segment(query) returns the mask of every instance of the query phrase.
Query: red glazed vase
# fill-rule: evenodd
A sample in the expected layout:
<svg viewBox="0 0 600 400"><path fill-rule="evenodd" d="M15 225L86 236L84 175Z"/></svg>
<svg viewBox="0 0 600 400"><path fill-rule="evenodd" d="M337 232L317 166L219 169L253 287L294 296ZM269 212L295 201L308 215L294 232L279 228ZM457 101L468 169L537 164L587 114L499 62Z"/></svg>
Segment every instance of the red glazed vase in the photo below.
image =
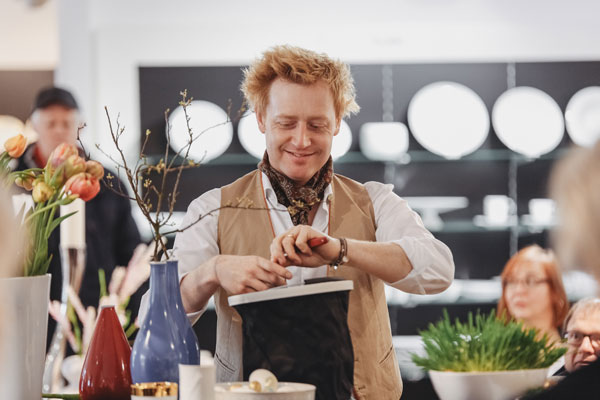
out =
<svg viewBox="0 0 600 400"><path fill-rule="evenodd" d="M130 368L131 349L121 326L113 305L102 308L85 358L80 379L79 390L81 400L130 400L130 386L132 382Z"/></svg>

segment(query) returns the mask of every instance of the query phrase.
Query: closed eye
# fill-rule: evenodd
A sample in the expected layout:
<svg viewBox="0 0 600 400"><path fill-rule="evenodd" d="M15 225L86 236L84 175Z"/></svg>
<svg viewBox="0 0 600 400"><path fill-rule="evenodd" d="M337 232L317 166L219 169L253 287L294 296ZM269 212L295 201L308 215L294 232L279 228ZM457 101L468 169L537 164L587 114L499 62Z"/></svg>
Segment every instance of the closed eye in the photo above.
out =
<svg viewBox="0 0 600 400"><path fill-rule="evenodd" d="M275 124L279 127L285 129L291 129L295 127L296 126L296 122L294 121L279 121Z"/></svg>

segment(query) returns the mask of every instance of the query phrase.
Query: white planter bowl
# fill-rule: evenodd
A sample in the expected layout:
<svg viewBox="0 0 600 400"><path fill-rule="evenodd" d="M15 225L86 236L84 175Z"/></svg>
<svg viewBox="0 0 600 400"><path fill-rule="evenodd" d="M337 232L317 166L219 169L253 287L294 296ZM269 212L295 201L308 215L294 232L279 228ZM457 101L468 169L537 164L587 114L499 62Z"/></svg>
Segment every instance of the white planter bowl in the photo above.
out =
<svg viewBox="0 0 600 400"><path fill-rule="evenodd" d="M541 369L520 370L510 371L484 372L462 372L440 371L429 371L430 378L437 394L441 400L479 400L483 399L492 400L504 400L513 399L523 394L529 390L543 385L546 378L548 369L545 368Z"/></svg>
<svg viewBox="0 0 600 400"><path fill-rule="evenodd" d="M315 400L316 387L314 385L299 383L278 382L280 387L286 387L289 391L284 392L260 393L245 393L230 391L229 387L233 385L242 384L248 384L248 382L230 382L226 383L219 383L215 385L215 400Z"/></svg>

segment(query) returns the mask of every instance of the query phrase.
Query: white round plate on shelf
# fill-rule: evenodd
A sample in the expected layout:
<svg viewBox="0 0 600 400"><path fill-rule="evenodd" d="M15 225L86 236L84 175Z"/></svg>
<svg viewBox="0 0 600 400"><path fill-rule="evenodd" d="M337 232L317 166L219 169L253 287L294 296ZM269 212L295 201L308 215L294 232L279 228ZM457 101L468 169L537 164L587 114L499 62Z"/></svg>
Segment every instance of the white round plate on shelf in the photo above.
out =
<svg viewBox="0 0 600 400"><path fill-rule="evenodd" d="M408 136L408 129L405 124L398 122L371 122L362 124L359 135L359 144L362 152L369 160L398 162L408 149L409 141Z"/></svg>
<svg viewBox="0 0 600 400"><path fill-rule="evenodd" d="M256 113L252 112L242 117L239 121L237 129L238 133L238 137L242 146L249 154L258 159L262 159L266 148L265 139L265 135L260 131L256 117Z"/></svg>
<svg viewBox="0 0 600 400"><path fill-rule="evenodd" d="M190 158L197 162L205 163L223 154L229 146L233 137L233 127L226 112L217 105L211 102L200 100L194 100L187 107L190 128L192 129L194 141L189 150L189 154ZM170 125L170 134L171 146L174 151L178 152L188 144L189 138L189 133L185 114L183 108L179 105L169 116L168 121Z"/></svg>
<svg viewBox="0 0 600 400"><path fill-rule="evenodd" d="M489 113L482 99L471 89L459 83L446 81L441 81L427 85L419 90L410 101L407 114L410 130L417 141L429 151L449 159L458 159L478 149L486 140L489 130Z"/></svg>
<svg viewBox="0 0 600 400"><path fill-rule="evenodd" d="M350 150L352 143L352 133L350 128L348 124L342 119L340 126L338 134L333 137L331 153L332 159L335 160L343 156Z"/></svg>
<svg viewBox="0 0 600 400"><path fill-rule="evenodd" d="M334 292L353 290L353 280L332 280L330 281L292 286L284 286L276 287L262 291L250 293L231 296L228 299L229 305L234 306L243 304L247 304L265 301L281 299Z"/></svg>
<svg viewBox="0 0 600 400"><path fill-rule="evenodd" d="M591 147L600 137L600 86L592 86L581 89L572 96L567 105L565 113L565 120L568 134L575 143L580 146Z"/></svg>
<svg viewBox="0 0 600 400"><path fill-rule="evenodd" d="M564 133L564 121L560 108L551 96L537 88L523 86L513 88L506 91L496 100L492 112L492 123L497 136L509 149L531 158L536 158L555 149L562 140Z"/></svg>

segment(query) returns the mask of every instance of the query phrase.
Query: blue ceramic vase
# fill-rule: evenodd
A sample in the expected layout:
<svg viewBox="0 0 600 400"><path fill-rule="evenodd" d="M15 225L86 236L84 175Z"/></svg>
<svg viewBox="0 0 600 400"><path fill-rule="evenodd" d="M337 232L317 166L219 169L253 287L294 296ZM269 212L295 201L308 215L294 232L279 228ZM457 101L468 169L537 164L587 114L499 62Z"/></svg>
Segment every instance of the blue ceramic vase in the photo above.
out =
<svg viewBox="0 0 600 400"><path fill-rule="evenodd" d="M185 352L185 357L179 364L196 365L200 365L200 350L198 340L191 324L184 309L182 301L179 282L178 265L178 260L169 260L167 263L167 275L170 300L176 310L175 315L177 321L175 325L178 331L183 337Z"/></svg>
<svg viewBox="0 0 600 400"><path fill-rule="evenodd" d="M133 383L154 382L166 381L179 383L179 364L193 364L198 365L200 361L198 341L183 308L179 284L177 261L151 262L150 291L150 297L148 311L135 340L131 356L131 373Z"/></svg>

